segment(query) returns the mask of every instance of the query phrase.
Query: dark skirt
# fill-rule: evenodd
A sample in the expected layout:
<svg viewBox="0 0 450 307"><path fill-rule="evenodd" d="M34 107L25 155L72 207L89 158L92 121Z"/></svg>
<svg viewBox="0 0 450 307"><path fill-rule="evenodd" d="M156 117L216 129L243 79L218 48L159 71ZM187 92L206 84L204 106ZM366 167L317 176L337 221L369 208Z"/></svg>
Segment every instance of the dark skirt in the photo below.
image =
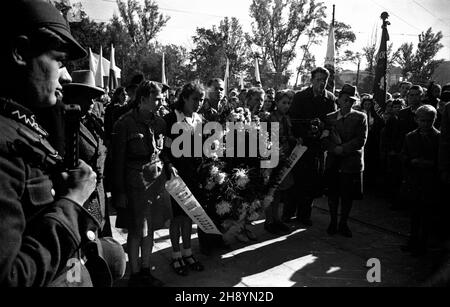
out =
<svg viewBox="0 0 450 307"><path fill-rule="evenodd" d="M343 173L338 171L332 170L327 170L325 174L326 182L326 195L330 198L341 198L349 200L359 200L363 199L363 172L355 173Z"/></svg>
<svg viewBox="0 0 450 307"><path fill-rule="evenodd" d="M164 186L167 179L164 172L147 188L142 184L138 184L139 180L136 178L143 177L142 172L128 172L128 178L126 187L127 201L127 208L117 210L118 216L116 222L116 227L128 229L130 234L148 236L150 232L166 227L166 222L170 219L172 214L170 204L170 197Z"/></svg>

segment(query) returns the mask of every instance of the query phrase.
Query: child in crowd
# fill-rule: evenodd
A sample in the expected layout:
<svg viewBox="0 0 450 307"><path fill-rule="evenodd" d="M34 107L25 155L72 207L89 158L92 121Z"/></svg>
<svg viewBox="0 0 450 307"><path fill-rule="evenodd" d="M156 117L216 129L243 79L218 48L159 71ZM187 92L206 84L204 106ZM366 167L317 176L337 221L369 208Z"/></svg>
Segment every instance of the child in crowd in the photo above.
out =
<svg viewBox="0 0 450 307"><path fill-rule="evenodd" d="M437 202L438 196L439 179L438 172L438 149L440 132L433 127L437 114L436 109L430 105L423 105L416 110L416 121L418 125L417 129L411 132L406 136L402 153L402 158L404 163L405 179L412 193L411 212L411 234L407 245L402 247L403 251L411 252L415 255L425 254L426 250L428 233L430 228L430 219Z"/></svg>
<svg viewBox="0 0 450 307"><path fill-rule="evenodd" d="M197 164L192 151L188 156L182 156L176 159L172 154L171 147L171 143L181 135L185 131L190 133L193 143L194 134L202 133L197 129L202 123L202 119L198 112L203 103L205 95L204 89L201 85L194 83L188 83L183 87L176 103L173 111L164 117L167 127L164 152L167 158L167 164L172 176L180 176L194 195L199 195L196 180L196 170ZM172 260L171 264L172 268L176 274L184 276L188 274L188 270L199 271L204 271L204 266L193 255L191 246L192 224L192 220L176 202L174 198L171 197L173 216L170 222L169 233L172 246ZM183 127L183 131L172 131L172 127L176 124ZM180 236L182 239L182 249L180 245ZM199 233L199 241L201 239Z"/></svg>
<svg viewBox="0 0 450 307"><path fill-rule="evenodd" d="M291 123L288 115L287 115L294 96L294 92L290 90L284 90L282 91L278 91L275 96L275 108L272 112L269 118L269 123L279 123L280 165L272 172L271 177L272 179L276 177L277 171L281 170L281 163L287 159L296 143L296 140L291 131ZM290 227L282 222L282 218L286 216L292 216L295 212L295 208L292 208L292 200L291 195L294 182L291 172L284 180L275 194L272 204L266 209L265 213L266 217L265 226L266 231L278 235L286 234L290 232ZM282 212L286 210L286 214Z"/></svg>

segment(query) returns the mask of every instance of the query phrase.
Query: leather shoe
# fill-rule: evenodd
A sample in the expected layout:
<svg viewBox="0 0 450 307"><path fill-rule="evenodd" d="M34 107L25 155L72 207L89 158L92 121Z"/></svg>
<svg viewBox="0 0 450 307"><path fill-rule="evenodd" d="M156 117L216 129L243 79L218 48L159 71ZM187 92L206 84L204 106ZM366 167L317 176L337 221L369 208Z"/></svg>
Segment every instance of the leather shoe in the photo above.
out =
<svg viewBox="0 0 450 307"><path fill-rule="evenodd" d="M172 259L171 265L174 271L177 275L183 276L187 276L188 274L187 266L186 265L182 258Z"/></svg>

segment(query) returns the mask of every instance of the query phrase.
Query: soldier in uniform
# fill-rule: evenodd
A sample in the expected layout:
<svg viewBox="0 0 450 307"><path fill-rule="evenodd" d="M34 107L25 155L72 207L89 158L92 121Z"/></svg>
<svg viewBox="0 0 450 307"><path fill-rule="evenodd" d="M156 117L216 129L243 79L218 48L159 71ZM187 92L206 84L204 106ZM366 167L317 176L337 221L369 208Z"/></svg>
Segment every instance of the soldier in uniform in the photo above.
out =
<svg viewBox="0 0 450 307"><path fill-rule="evenodd" d="M103 126L100 125L96 117L91 111L93 104L93 99L97 98L104 94L104 90L95 86L95 81L93 72L89 70L82 70L78 71L73 71L71 75L72 82L63 85L64 93L64 98L63 100L65 104L75 104L81 106L81 118L79 134L80 136L80 157L94 169L97 175L97 187L84 207L97 219L101 226L100 236L112 236L109 220L109 216L106 204L105 194L103 182L103 173L106 154L106 148L101 137L103 133Z"/></svg>
<svg viewBox="0 0 450 307"><path fill-rule="evenodd" d="M63 93L59 79L65 61L76 59L86 56L86 52L71 35L68 24L56 8L47 2L35 0L4 1L8 5L1 10L0 27L3 41L0 50L0 60L3 76L0 84L0 286L47 286L58 285L77 286L81 285L90 286L92 282L86 269L79 260L82 256L81 247L91 239L99 224L82 206L90 196L96 187L96 173L84 162L80 162L78 169L63 173L57 167L62 160L47 140L48 134L38 123L32 111L55 105L58 97ZM59 182L63 184L61 190L54 186L56 176L61 174Z"/></svg>
<svg viewBox="0 0 450 307"><path fill-rule="evenodd" d="M294 169L295 185L298 192L297 213L297 222L307 226L312 226L311 216L313 199L322 195L321 171L323 170L324 151L322 150L320 127L328 114L336 111L335 96L325 89L329 76L329 71L321 66L312 71L312 86L304 90L299 92L295 95L289 112L292 123L292 128L294 136L303 140L303 144L309 148L296 165Z"/></svg>

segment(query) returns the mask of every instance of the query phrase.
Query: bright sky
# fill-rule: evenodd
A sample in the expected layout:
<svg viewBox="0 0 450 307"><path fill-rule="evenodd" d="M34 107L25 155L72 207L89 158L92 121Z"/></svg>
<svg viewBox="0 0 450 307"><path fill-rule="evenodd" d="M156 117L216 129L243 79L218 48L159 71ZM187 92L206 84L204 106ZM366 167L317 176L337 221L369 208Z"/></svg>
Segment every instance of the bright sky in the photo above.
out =
<svg viewBox="0 0 450 307"><path fill-rule="evenodd" d="M363 47L368 45L372 39L374 33L378 31L378 40L381 33L381 21L380 16L383 11L389 12L391 24L388 28L395 51L403 42L413 42L416 47L418 40L417 35L431 26L434 32L442 31L444 37L442 41L444 48L439 52L438 57L450 60L450 0L322 0L327 7L327 19L331 21L332 5L336 4L336 20L349 24L356 35L356 42L346 48L355 51L361 51ZM204 27L208 28L219 23L224 17L237 17L243 25L245 31L250 32L252 20L249 16L249 7L252 0L156 0L163 14L171 17L167 25L156 39L163 44L172 43L182 45L189 49L193 46L191 37L195 34L196 27ZM114 13L118 14L116 0L79 0L90 17L98 21L108 21ZM323 65L326 51L326 37L322 44L314 48L313 52L316 56L317 65ZM356 64L348 64L346 68L356 70Z"/></svg>

